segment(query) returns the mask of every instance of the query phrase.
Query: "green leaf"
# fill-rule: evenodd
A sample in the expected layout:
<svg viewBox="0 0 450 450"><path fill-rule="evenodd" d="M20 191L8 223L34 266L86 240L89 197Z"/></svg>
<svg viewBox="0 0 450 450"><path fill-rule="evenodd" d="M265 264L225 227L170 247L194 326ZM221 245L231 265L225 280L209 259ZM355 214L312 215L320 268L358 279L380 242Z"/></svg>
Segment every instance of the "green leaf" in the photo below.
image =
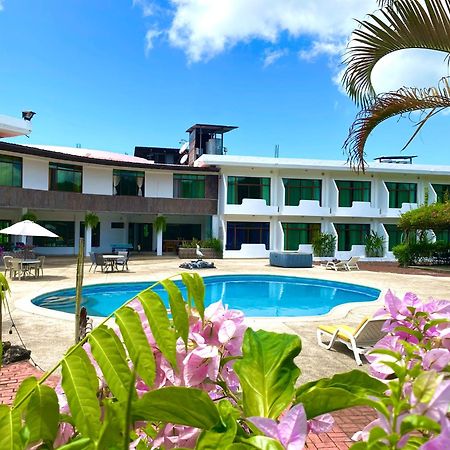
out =
<svg viewBox="0 0 450 450"><path fill-rule="evenodd" d="M177 368L176 355L176 335L170 323L165 305L159 295L150 290L146 290L137 295L143 307L148 320L153 335L157 345L160 350L165 357L174 368Z"/></svg>
<svg viewBox="0 0 450 450"><path fill-rule="evenodd" d="M59 418L59 406L57 396L54 389L42 384L36 386L32 395L29 401L28 406L25 412L25 423L29 430L29 443L36 443L41 440L46 443L53 443L58 430Z"/></svg>
<svg viewBox="0 0 450 450"><path fill-rule="evenodd" d="M255 331L248 328L244 336L243 347L243 358L235 362L234 369L240 380L242 388L244 412L246 416L258 416L272 418L277 418L285 409L293 399L294 393L294 384L300 373L293 360L300 353L301 347L300 337L293 335L268 332L263 330Z"/></svg>
<svg viewBox="0 0 450 450"><path fill-rule="evenodd" d="M127 306L116 311L115 316L115 320L119 327L130 357L136 370L139 375L149 387L152 387L155 379L156 369L154 354L142 327L140 318L137 312Z"/></svg>
<svg viewBox="0 0 450 450"><path fill-rule="evenodd" d="M400 433L403 435L415 430L427 431L439 434L441 430L440 425L436 422L428 417L420 415L409 415L402 420L400 428Z"/></svg>
<svg viewBox="0 0 450 450"><path fill-rule="evenodd" d="M238 443L234 443L226 447L225 450L249 450L257 448L253 445L240 442Z"/></svg>
<svg viewBox="0 0 450 450"><path fill-rule="evenodd" d="M424 331L428 331L431 327L444 323L450 323L450 320L442 318L443 319L434 319L427 322L424 327Z"/></svg>
<svg viewBox="0 0 450 450"><path fill-rule="evenodd" d="M33 391L36 387L37 381L36 377L30 377L25 379L24 379L20 385L13 402L13 409L17 409L19 411L23 411L27 406Z"/></svg>
<svg viewBox="0 0 450 450"><path fill-rule="evenodd" d="M111 391L116 398L120 401L125 401L127 398L129 386L131 378L131 372L128 366L124 349L118 337L112 329L102 325L89 334L89 341L92 353L99 365Z"/></svg>
<svg viewBox="0 0 450 450"><path fill-rule="evenodd" d="M101 413L97 397L98 385L98 380L95 370L83 348L77 347L70 355L65 357L62 361L62 386L67 398L70 410L75 422L77 428L84 437L88 437L95 441L98 435L100 427L100 419Z"/></svg>
<svg viewBox="0 0 450 450"><path fill-rule="evenodd" d="M0 449L5 450L20 450L22 449L20 433L21 425L20 415L18 411L11 410L7 405L0 404Z"/></svg>
<svg viewBox="0 0 450 450"><path fill-rule="evenodd" d="M438 374L433 371L425 371L420 374L413 382L413 392L418 402L424 403L428 403L432 398L438 386L441 382L444 376Z"/></svg>
<svg viewBox="0 0 450 450"><path fill-rule="evenodd" d="M89 450L94 448L92 442L89 438L78 438L60 447L58 447L58 450Z"/></svg>
<svg viewBox="0 0 450 450"><path fill-rule="evenodd" d="M398 326L394 328L395 333L396 332L401 332L405 333L409 335L417 338L419 342L423 339L423 335L420 331L409 328L405 326Z"/></svg>
<svg viewBox="0 0 450 450"><path fill-rule="evenodd" d="M285 448L280 442L274 439L264 436L255 436L250 438L245 441L246 442L252 445L261 450L284 450Z"/></svg>
<svg viewBox="0 0 450 450"><path fill-rule="evenodd" d="M115 402L110 399L105 399L103 403L103 410L104 416L98 439L95 443L95 449L112 449L116 444L117 448L122 448L122 446L118 444L123 441L125 434L128 439L128 427L124 428L125 420L123 408L123 403L119 402Z"/></svg>
<svg viewBox="0 0 450 450"><path fill-rule="evenodd" d="M295 403L302 403L305 409L308 419L314 418L319 415L345 408L350 406L363 405L369 405L383 412L387 412L381 402L376 402L373 398L385 398L386 385L382 382L370 376L366 373L358 370L352 370L352 371L304 384L297 389Z"/></svg>
<svg viewBox="0 0 450 450"><path fill-rule="evenodd" d="M174 325L178 335L182 338L186 346L188 341L189 327L189 320L188 315L186 309L186 304L179 289L172 280L167 279L160 282L168 293L169 297L169 302L173 320Z"/></svg>
<svg viewBox="0 0 450 450"><path fill-rule="evenodd" d="M158 421L196 427L202 429L211 429L219 422L220 417L216 407L206 392L194 388L176 387L165 387L145 394L133 404L132 413L134 420Z"/></svg>
<svg viewBox="0 0 450 450"><path fill-rule="evenodd" d="M183 281L187 288L188 292L188 298L189 304L191 299L193 299L196 307L202 320L204 320L204 312L205 308L204 304L205 290L205 286L202 278L196 273L191 274L187 273L182 273L181 276Z"/></svg>

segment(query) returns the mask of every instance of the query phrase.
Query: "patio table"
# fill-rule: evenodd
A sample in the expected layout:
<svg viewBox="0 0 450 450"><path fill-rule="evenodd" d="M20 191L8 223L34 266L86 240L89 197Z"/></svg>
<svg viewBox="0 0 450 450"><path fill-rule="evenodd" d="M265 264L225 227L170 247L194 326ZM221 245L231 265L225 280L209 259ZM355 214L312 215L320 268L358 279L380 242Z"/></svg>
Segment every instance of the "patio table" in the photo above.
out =
<svg viewBox="0 0 450 450"><path fill-rule="evenodd" d="M22 274L23 276L32 275L31 271L33 268L36 269L36 266L40 265L41 261L38 259L22 259L24 260L20 260L20 262L22 269ZM35 270L34 277L37 277L37 271Z"/></svg>
<svg viewBox="0 0 450 450"><path fill-rule="evenodd" d="M102 254L103 258L106 264L105 265L105 271L108 271L108 266L111 270L112 273L114 270L118 270L117 265L117 260L121 259L124 257L122 255L108 254Z"/></svg>

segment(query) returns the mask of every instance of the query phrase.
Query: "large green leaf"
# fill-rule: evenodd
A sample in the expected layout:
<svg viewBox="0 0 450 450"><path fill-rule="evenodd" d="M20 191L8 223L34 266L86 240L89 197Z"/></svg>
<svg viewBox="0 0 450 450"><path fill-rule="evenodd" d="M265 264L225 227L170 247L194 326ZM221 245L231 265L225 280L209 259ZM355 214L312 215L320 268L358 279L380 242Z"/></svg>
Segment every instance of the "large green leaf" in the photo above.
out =
<svg viewBox="0 0 450 450"><path fill-rule="evenodd" d="M154 354L143 329L140 318L136 311L128 307L124 307L115 312L115 320L119 327L130 357L138 374L145 382L150 387L152 387L155 379L156 368Z"/></svg>
<svg viewBox="0 0 450 450"><path fill-rule="evenodd" d="M34 377L29 377L24 379L20 385L13 402L13 408L19 411L23 411L27 406L33 391L36 387L37 383L37 379Z"/></svg>
<svg viewBox="0 0 450 450"><path fill-rule="evenodd" d="M60 447L58 447L58 450L89 450L94 449L94 446L92 442L89 438L78 438Z"/></svg>
<svg viewBox="0 0 450 450"><path fill-rule="evenodd" d="M106 449L111 450L114 448L125 448L121 444L123 441L125 432L128 439L129 433L129 428L124 426L125 424L124 413L124 404L121 402L115 402L110 399L105 399L103 403L103 411L104 417L97 441L95 444L95 449Z"/></svg>
<svg viewBox="0 0 450 450"><path fill-rule="evenodd" d="M29 401L28 406L25 412L25 422L29 430L29 443L36 443L41 440L46 443L52 443L56 437L59 421L59 408L58 399L54 389L42 384L36 386L32 395Z"/></svg>
<svg viewBox="0 0 450 450"><path fill-rule="evenodd" d="M150 290L146 290L137 295L143 307L148 320L153 335L157 345L161 352L173 367L177 367L176 356L176 335L170 323L165 305L159 295Z"/></svg>
<svg viewBox="0 0 450 450"><path fill-rule="evenodd" d="M280 442L276 440L266 436L255 436L250 438L245 441L260 450L284 450L285 448Z"/></svg>
<svg viewBox="0 0 450 450"><path fill-rule="evenodd" d="M205 288L203 280L197 273L190 274L188 273L182 273L181 276L183 281L187 288L189 305L191 305L192 298L199 313L202 320L204 320L204 312L205 308L204 303Z"/></svg>
<svg viewBox="0 0 450 450"><path fill-rule="evenodd" d="M255 331L248 328L244 336L243 347L243 358L235 362L234 369L239 377L242 387L244 412L246 416L259 416L273 418L277 418L291 402L294 396L294 384L299 375L300 371L294 362L294 358L298 355L301 349L301 342L298 336L268 332L263 330Z"/></svg>
<svg viewBox="0 0 450 450"><path fill-rule="evenodd" d="M216 407L206 392L198 389L181 387L165 387L145 394L133 404L132 415L135 420L158 421L196 427L202 429L211 429L219 422L220 417Z"/></svg>
<svg viewBox="0 0 450 450"><path fill-rule="evenodd" d="M82 435L96 441L100 427L100 419L101 413L97 397L98 387L98 380L95 370L86 353L82 348L78 347L62 360L62 386L66 395L71 413L77 428Z"/></svg>
<svg viewBox="0 0 450 450"><path fill-rule="evenodd" d="M0 404L0 450L20 450L23 448L22 446L20 434L21 424L20 416L19 412L11 409L6 405Z"/></svg>
<svg viewBox="0 0 450 450"><path fill-rule="evenodd" d="M368 405L379 409L383 406L374 400L374 398L385 398L386 385L382 382L361 371L354 370L349 372L335 375L335 376L304 384L297 389L295 403L302 403L305 409L308 419L315 417L319 415L352 406L361 405Z"/></svg>
<svg viewBox="0 0 450 450"><path fill-rule="evenodd" d="M188 315L186 309L186 304L179 289L172 280L167 279L160 282L164 287L168 293L169 297L169 302L173 320L174 325L178 335L182 338L186 345L188 341L189 327L189 320Z"/></svg>
<svg viewBox="0 0 450 450"><path fill-rule="evenodd" d="M92 353L99 365L111 391L116 398L120 401L125 401L127 397L131 378L131 372L127 364L125 351L122 344L114 331L103 325L94 330L89 336L89 342L91 346Z"/></svg>

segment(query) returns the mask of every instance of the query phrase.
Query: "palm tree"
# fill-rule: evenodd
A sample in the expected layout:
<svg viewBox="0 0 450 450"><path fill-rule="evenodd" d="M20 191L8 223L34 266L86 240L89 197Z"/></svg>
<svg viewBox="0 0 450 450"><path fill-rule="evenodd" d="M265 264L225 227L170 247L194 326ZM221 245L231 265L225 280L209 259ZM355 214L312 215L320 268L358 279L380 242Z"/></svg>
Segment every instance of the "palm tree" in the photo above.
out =
<svg viewBox="0 0 450 450"><path fill-rule="evenodd" d="M359 27L355 30L344 61L346 67L343 78L343 84L349 95L361 109L350 128L344 147L348 153L348 160L353 168L365 170L364 152L366 141L371 132L383 121L392 117L415 111L423 111L425 115L418 121L416 130L408 141L404 148L408 145L428 119L450 105L450 78L442 78L436 87L425 88L403 87L397 91L376 95L371 80L372 71L378 61L385 56L395 51L406 49L427 49L445 52L445 57L450 58L450 0L379 0L380 9L377 13L368 15L366 20L358 21Z"/></svg>

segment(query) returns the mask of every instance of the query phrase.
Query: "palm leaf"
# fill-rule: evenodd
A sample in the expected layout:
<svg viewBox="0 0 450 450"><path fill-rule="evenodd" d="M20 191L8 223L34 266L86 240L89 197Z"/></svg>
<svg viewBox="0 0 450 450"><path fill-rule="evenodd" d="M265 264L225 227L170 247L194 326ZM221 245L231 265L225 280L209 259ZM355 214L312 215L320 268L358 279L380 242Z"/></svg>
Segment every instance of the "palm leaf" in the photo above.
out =
<svg viewBox="0 0 450 450"><path fill-rule="evenodd" d="M441 110L450 106L450 86L448 78L443 78L437 87L422 89L405 87L393 92L382 94L376 97L370 105L359 112L349 131L349 135L344 143L344 148L348 154L348 161L352 167L364 170L365 166L364 153L365 144L371 132L382 122L392 117L418 111L430 110L430 112L422 119L417 122L418 128L406 145L408 145L428 119Z"/></svg>
<svg viewBox="0 0 450 450"><path fill-rule="evenodd" d="M363 107L368 107L375 94L371 80L372 71L377 62L386 55L398 50L415 48L435 50L450 53L450 0L426 0L422 3L415 0L403 0L391 2L382 1L382 5L391 4L382 8L377 15L371 13L366 21L358 21L360 27L354 31L353 35L348 47L344 63L347 67L343 76L343 84L351 98Z"/></svg>

